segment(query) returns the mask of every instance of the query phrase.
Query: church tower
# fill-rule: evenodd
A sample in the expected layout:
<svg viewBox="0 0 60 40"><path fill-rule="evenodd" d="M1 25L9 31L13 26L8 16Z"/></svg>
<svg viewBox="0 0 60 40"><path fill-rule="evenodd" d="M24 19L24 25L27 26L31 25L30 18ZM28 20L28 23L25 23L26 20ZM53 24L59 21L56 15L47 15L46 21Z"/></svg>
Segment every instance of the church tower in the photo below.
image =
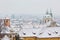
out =
<svg viewBox="0 0 60 40"><path fill-rule="evenodd" d="M9 27L10 27L10 19L7 17L5 17L4 22L4 26Z"/></svg>
<svg viewBox="0 0 60 40"><path fill-rule="evenodd" d="M52 18L53 16L51 11L51 9L49 14L48 9L46 13L46 14L43 18L44 23L46 23L53 20Z"/></svg>

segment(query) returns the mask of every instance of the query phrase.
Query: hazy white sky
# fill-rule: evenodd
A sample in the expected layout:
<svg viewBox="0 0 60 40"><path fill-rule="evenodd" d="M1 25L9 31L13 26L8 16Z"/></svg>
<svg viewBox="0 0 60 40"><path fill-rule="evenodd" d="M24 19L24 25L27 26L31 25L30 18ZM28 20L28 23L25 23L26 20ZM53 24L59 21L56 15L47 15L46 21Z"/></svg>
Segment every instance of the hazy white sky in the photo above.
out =
<svg viewBox="0 0 60 40"><path fill-rule="evenodd" d="M13 13L18 14L23 14L36 15L41 15L45 14L46 10L51 8L52 11L54 15L59 16L60 14L60 0L0 0L0 14L3 15L1 14L5 15L9 13L10 14L15 14Z"/></svg>

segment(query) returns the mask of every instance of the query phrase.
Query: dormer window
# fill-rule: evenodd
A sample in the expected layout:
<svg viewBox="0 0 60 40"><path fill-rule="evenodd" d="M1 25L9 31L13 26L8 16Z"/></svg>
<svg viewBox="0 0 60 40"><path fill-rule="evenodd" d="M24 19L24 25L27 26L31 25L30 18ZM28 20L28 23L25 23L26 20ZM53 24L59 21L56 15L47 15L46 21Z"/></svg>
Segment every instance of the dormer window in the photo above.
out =
<svg viewBox="0 0 60 40"><path fill-rule="evenodd" d="M32 33L35 35L37 33Z"/></svg>
<svg viewBox="0 0 60 40"><path fill-rule="evenodd" d="M55 31L56 34L59 34L57 33L59 32Z"/></svg>
<svg viewBox="0 0 60 40"><path fill-rule="evenodd" d="M49 32L48 35L51 35Z"/></svg>
<svg viewBox="0 0 60 40"><path fill-rule="evenodd" d="M26 35L26 33L23 33L23 35Z"/></svg>
<svg viewBox="0 0 60 40"><path fill-rule="evenodd" d="M40 35L44 33L39 33L39 35Z"/></svg>

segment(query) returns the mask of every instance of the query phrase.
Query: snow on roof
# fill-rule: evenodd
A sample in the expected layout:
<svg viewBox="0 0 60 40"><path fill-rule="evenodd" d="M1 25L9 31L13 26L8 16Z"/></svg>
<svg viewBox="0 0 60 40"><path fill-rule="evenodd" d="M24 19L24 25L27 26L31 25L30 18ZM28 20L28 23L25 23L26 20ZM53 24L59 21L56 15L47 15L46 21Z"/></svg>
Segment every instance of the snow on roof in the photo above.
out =
<svg viewBox="0 0 60 40"><path fill-rule="evenodd" d="M19 31L21 30L19 29L23 29L21 27L17 26L11 25L10 29L11 27L11 31L15 32L15 33Z"/></svg>
<svg viewBox="0 0 60 40"><path fill-rule="evenodd" d="M50 28L46 28L46 29L43 33L43 34L36 36L40 38L43 37L60 37L59 34L60 36L60 30L59 32L60 28L60 27L48 27Z"/></svg>
<svg viewBox="0 0 60 40"><path fill-rule="evenodd" d="M10 27L2 27L2 29L1 33L10 33Z"/></svg>
<svg viewBox="0 0 60 40"><path fill-rule="evenodd" d="M41 29L37 29L29 28L24 28L26 29L22 29L20 33L19 31L19 35L23 37L30 36L35 36L39 33L37 32Z"/></svg>
<svg viewBox="0 0 60 40"><path fill-rule="evenodd" d="M10 38L6 35L0 40L10 40Z"/></svg>
<svg viewBox="0 0 60 40"><path fill-rule="evenodd" d="M29 28L31 29L27 28L23 29L19 32L20 37L29 37L27 36L31 37L29 36L35 36L40 38L49 37L60 37L60 30L59 32L60 28L60 27L49 27L47 28Z"/></svg>
<svg viewBox="0 0 60 40"><path fill-rule="evenodd" d="M50 26L51 22L51 21L48 22L44 24L42 24L38 25L40 24L36 24L26 23L28 24L25 23L24 22L22 26L21 24L22 28L40 28Z"/></svg>
<svg viewBox="0 0 60 40"><path fill-rule="evenodd" d="M33 25L31 24L26 24L22 25L22 28L33 28Z"/></svg>
<svg viewBox="0 0 60 40"><path fill-rule="evenodd" d="M56 26L60 26L60 24L59 23L55 23L58 25Z"/></svg>
<svg viewBox="0 0 60 40"><path fill-rule="evenodd" d="M51 22L50 20L49 22L48 22L44 24L40 24L40 27L46 27L50 26Z"/></svg>

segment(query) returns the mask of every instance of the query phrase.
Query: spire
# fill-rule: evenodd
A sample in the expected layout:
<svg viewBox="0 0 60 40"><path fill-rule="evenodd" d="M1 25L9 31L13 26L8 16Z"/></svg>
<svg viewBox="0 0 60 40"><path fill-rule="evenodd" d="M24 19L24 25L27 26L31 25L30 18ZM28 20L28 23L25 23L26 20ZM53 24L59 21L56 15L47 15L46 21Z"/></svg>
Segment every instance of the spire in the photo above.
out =
<svg viewBox="0 0 60 40"><path fill-rule="evenodd" d="M51 8L50 10L50 14L52 18L53 17Z"/></svg>
<svg viewBox="0 0 60 40"><path fill-rule="evenodd" d="M46 14L50 14L48 12L48 8Z"/></svg>

